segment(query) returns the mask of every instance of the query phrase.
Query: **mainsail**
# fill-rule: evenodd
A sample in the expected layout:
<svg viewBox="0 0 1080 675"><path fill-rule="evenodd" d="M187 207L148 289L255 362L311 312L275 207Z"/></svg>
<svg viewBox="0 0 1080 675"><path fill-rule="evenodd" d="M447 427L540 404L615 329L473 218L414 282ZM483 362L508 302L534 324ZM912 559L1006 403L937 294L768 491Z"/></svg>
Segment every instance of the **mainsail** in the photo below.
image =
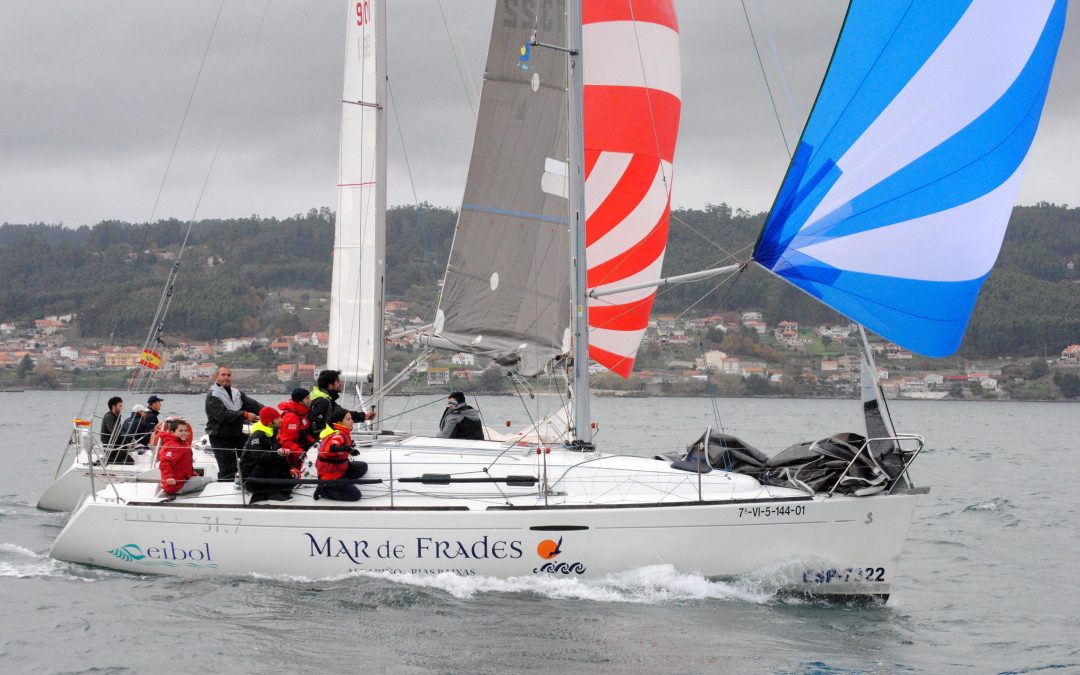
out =
<svg viewBox="0 0 1080 675"><path fill-rule="evenodd" d="M588 285L592 290L659 280L667 239L672 181L672 166L681 109L681 84L678 25L672 0L638 0L634 2L585 2L582 9L585 75L584 98ZM656 292L653 287L589 299L590 358L625 377L630 375Z"/></svg>
<svg viewBox="0 0 1080 675"><path fill-rule="evenodd" d="M517 2L499 2L495 11L469 173L433 332L459 350L486 355L529 376L543 371L549 362L567 350L570 298L566 179L567 135L567 54L551 49L532 48L528 43L534 32L537 42L565 45L565 2L535 3L528 13Z"/></svg>
<svg viewBox="0 0 1080 675"><path fill-rule="evenodd" d="M945 357L958 348L981 287L997 257L1040 116L1065 21L1066 0L915 0L908 2L852 1L821 91L755 251L753 260L888 340L928 356Z"/></svg>
<svg viewBox="0 0 1080 675"><path fill-rule="evenodd" d="M385 241L385 142L385 118L383 114L385 83L384 71L385 55L382 3L377 0L348 1L345 71L340 139L338 202L332 275L328 356L328 368L339 369L348 380L361 382L373 376L377 388L381 379Z"/></svg>

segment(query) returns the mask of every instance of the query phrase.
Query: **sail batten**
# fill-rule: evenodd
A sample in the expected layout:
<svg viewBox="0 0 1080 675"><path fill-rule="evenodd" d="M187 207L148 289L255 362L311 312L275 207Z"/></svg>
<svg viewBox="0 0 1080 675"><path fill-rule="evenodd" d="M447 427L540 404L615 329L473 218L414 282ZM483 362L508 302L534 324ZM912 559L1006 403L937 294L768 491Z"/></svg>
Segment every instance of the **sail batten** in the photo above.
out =
<svg viewBox="0 0 1080 675"><path fill-rule="evenodd" d="M851 5L826 77L789 169L754 252L756 262L873 331L911 350L931 356L948 356L958 348L980 288L997 257L1043 105L1064 23L1066 0L1037 0L1021 3L998 0L875 2L855 0Z"/></svg>

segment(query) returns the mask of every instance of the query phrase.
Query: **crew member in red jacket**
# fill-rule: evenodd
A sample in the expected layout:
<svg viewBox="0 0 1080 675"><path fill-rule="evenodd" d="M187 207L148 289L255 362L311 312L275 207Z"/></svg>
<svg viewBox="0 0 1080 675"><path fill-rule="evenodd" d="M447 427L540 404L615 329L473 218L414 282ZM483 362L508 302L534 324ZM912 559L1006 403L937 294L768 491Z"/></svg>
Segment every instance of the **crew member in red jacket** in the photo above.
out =
<svg viewBox="0 0 1080 675"><path fill-rule="evenodd" d="M307 448L311 446L315 439L310 427L309 413L310 393L307 389L298 387L292 390L290 400L279 403L278 407L281 411L281 425L279 433L279 441L291 468L291 474L294 479L300 477Z"/></svg>
<svg viewBox="0 0 1080 675"><path fill-rule="evenodd" d="M191 493L202 489L211 480L194 472L191 439L192 434L190 425L186 420L175 418L166 421L164 430L157 433L161 444L158 453L159 468L161 476L161 487L164 492L171 495Z"/></svg>
<svg viewBox="0 0 1080 675"><path fill-rule="evenodd" d="M357 479L366 474L368 467L366 463L361 461L350 461L350 456L356 452L353 448L350 432L353 426L353 420L350 412L342 408L338 408L331 412L327 425L321 433L321 441L316 464L319 480ZM341 501L358 501L361 497L361 492L355 484L339 484L337 485L321 485L316 489L315 497Z"/></svg>

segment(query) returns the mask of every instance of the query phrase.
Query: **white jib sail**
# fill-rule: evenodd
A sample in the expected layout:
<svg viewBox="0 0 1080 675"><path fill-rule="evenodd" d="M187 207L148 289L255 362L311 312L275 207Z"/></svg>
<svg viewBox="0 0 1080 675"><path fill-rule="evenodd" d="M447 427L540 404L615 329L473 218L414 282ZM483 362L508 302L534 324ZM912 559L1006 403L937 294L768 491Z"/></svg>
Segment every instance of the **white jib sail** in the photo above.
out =
<svg viewBox="0 0 1080 675"><path fill-rule="evenodd" d="M373 378L376 389L381 383L383 326L386 194L385 189L385 57L385 20L379 0L349 0L348 5L339 164L338 201L333 262L327 368L341 370L347 380L356 382Z"/></svg>

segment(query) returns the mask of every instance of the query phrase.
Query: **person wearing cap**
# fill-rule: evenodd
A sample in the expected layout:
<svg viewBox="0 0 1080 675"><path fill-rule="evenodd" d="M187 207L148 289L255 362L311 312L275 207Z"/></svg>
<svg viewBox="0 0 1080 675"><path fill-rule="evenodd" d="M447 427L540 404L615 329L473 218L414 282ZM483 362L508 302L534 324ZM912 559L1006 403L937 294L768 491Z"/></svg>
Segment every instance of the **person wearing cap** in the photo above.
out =
<svg viewBox="0 0 1080 675"><path fill-rule="evenodd" d="M291 497L291 486L287 484L273 484L261 483L260 479L286 480L290 478L290 465L284 454L277 436L277 432L281 425L280 415L276 409L264 406L259 413L257 422L252 425L251 433L240 454L239 467L240 476L246 490L251 492L251 503L268 500L279 501L288 501Z"/></svg>
<svg viewBox="0 0 1080 675"><path fill-rule="evenodd" d="M258 414L264 406L232 386L232 371L226 366L218 366L215 372L215 381L207 395L205 402L205 410L207 417L206 431L218 465L217 480L231 480L235 478L237 467L236 451L244 447L247 437L243 430L244 421L253 422L258 419Z"/></svg>
<svg viewBox="0 0 1080 675"><path fill-rule="evenodd" d="M319 481L335 481L343 479L358 479L366 474L368 467L367 463L360 461L349 461L353 451L351 435L353 424L351 412L339 407L331 413L329 423L321 433L321 442L318 453L316 465ZM361 497L361 492L355 484L345 484L319 485L314 494L315 499L323 498L340 501L358 501Z"/></svg>
<svg viewBox="0 0 1080 675"><path fill-rule="evenodd" d="M122 440L122 445L130 447L146 447L152 428L147 425L146 421L147 407L141 404L137 404L133 406L131 415L125 420L121 428L120 436Z"/></svg>
<svg viewBox="0 0 1080 675"><path fill-rule="evenodd" d="M465 396L463 392L458 391L449 394L447 404L439 423L440 438L453 438L477 440L485 440L484 431L481 418L478 411L465 403Z"/></svg>
<svg viewBox="0 0 1080 675"><path fill-rule="evenodd" d="M291 391L290 399L279 403L278 407L282 414L281 425L279 434L281 447L286 453L286 458L290 464L293 477L299 479L303 466L304 458L307 450L315 440L310 428L309 412L310 392L302 387L297 387Z"/></svg>
<svg viewBox="0 0 1080 675"><path fill-rule="evenodd" d="M312 432L319 436L327 426L331 415L338 410L345 410L337 402L344 385L340 375L340 371L327 369L320 372L317 380L317 384L310 392L309 418ZM375 410L372 408L367 411L351 411L353 423L374 420L376 416Z"/></svg>
<svg viewBox="0 0 1080 675"><path fill-rule="evenodd" d="M163 399L156 395L151 395L147 401L147 412L145 417L147 426L152 430L157 428L159 421L159 413ZM149 440L149 433L146 438Z"/></svg>

